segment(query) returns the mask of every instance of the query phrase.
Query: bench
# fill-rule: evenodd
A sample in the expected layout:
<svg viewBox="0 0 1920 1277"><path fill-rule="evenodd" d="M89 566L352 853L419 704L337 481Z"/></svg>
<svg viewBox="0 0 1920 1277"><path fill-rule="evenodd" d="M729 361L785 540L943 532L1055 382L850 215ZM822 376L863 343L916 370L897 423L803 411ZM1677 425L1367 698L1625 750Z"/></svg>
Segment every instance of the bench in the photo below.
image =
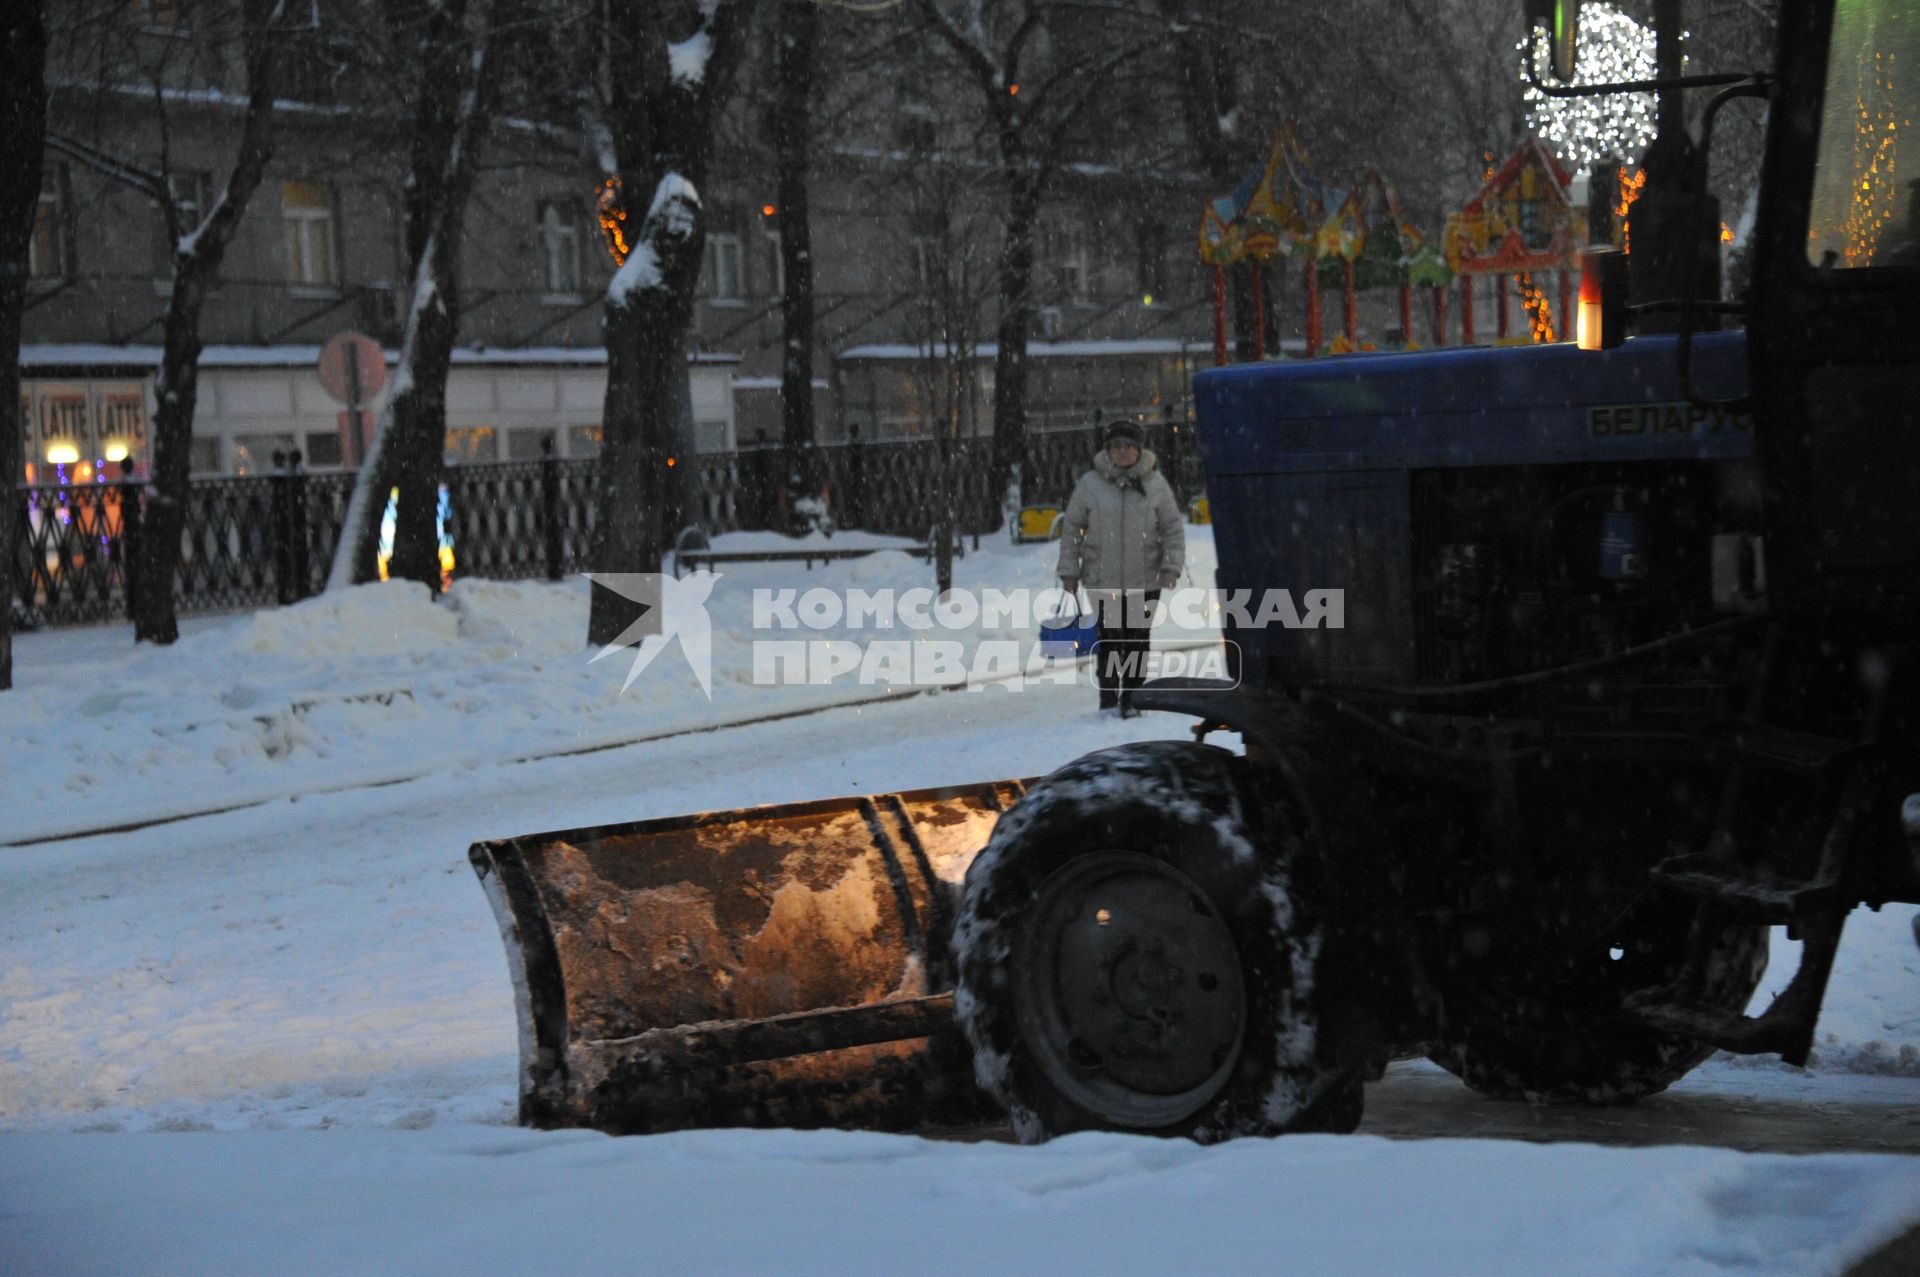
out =
<svg viewBox="0 0 1920 1277"><path fill-rule="evenodd" d="M896 546L834 547L728 551L712 550L691 550L675 553L673 557L673 574L678 578L695 569L720 564L750 562L801 562L809 571L816 562L823 563L862 557L878 552L898 550L924 560L931 560L930 544L922 542ZM956 538L955 557L964 557L964 550Z"/></svg>

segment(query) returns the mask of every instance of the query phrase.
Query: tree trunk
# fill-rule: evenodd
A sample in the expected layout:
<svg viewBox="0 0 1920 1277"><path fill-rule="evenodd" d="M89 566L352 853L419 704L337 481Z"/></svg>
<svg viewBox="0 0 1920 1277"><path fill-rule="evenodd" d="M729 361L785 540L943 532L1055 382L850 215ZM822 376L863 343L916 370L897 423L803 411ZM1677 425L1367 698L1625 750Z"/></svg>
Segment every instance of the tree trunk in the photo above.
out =
<svg viewBox="0 0 1920 1277"><path fill-rule="evenodd" d="M815 309L810 224L809 178L812 144L811 102L819 31L819 7L815 0L780 0L776 72L778 81L773 132L777 207L783 275L783 352L781 382L782 422L789 510L800 500L819 496L823 478L817 452L812 381Z"/></svg>
<svg viewBox="0 0 1920 1277"><path fill-rule="evenodd" d="M141 586L134 601L135 640L171 645L178 637L174 582L190 494L190 446L197 395L197 361L202 347L197 330L205 296L218 264L199 254L177 260L164 333L163 361L156 387L157 409L154 426L154 456L134 568Z"/></svg>
<svg viewBox="0 0 1920 1277"><path fill-rule="evenodd" d="M420 581L437 594L441 584L438 513L444 459L446 384L459 325L458 250L482 140L489 127L499 64L493 42L497 5L485 2L471 24L465 2L390 10L396 44L417 43L422 51L415 94L411 167L407 190L407 240L412 283L400 368L351 504L349 524L358 534L340 548L328 588L372 580L377 574L378 537L389 494L398 488L390 578Z"/></svg>
<svg viewBox="0 0 1920 1277"><path fill-rule="evenodd" d="M675 428L674 391L669 379L683 374L682 336L692 308L609 300L603 324L609 360L604 419L607 423L600 463L599 513L594 525L590 558L597 573L658 573L667 546L668 490L665 472ZM611 590L592 590L589 643L609 644L639 617L634 603Z"/></svg>
<svg viewBox="0 0 1920 1277"><path fill-rule="evenodd" d="M17 492L24 473L23 439L25 422L20 417L20 373L18 359L33 220L38 206L46 115L45 66L47 43L43 0L17 0L0 20L0 193L0 692L12 687L12 609L22 583L16 580L21 510Z"/></svg>
<svg viewBox="0 0 1920 1277"><path fill-rule="evenodd" d="M249 95L238 156L228 182L197 229L175 244L172 285L164 330L162 366L156 387L157 408L154 426L154 461L134 567L140 585L134 600L135 640L169 644L178 639L174 584L190 492L190 452L197 387L197 362L201 349L198 328L202 307L246 206L260 182L272 154L271 129L279 56L285 32L272 26L279 7L266 0L247 0L245 11ZM178 220L169 212L170 226Z"/></svg>
<svg viewBox="0 0 1920 1277"><path fill-rule="evenodd" d="M668 39L669 7L632 0L607 0L603 13L606 62L614 69L606 122L619 172L619 201L631 232L630 250L609 285L603 323L608 362L599 489L590 555L594 573L659 573L666 544L666 461L691 468L693 457L678 455L672 378L685 376L684 346L706 233L702 199L718 116L724 105L751 7L745 0L719 0L703 7L690 38ZM611 644L639 617L639 606L617 591L596 586L591 595L588 638L592 644Z"/></svg>
<svg viewBox="0 0 1920 1277"><path fill-rule="evenodd" d="M1034 253L1033 235L1041 196L1041 183L1027 169L1024 155L1016 146L1011 154L1003 142L1003 156L1011 186L1005 234L999 261L1000 316L997 324L992 442L989 461L989 490L997 494L1007 491L1015 467L1024 463L1026 439L1025 403L1027 347L1031 316L1031 294Z"/></svg>
<svg viewBox="0 0 1920 1277"><path fill-rule="evenodd" d="M398 489L393 555L389 565L389 578L419 581L437 594L441 584L438 513L445 445L446 389L459 312L453 279L443 276L434 303L421 315L412 352L410 386L392 405L391 482L383 479L375 496Z"/></svg>

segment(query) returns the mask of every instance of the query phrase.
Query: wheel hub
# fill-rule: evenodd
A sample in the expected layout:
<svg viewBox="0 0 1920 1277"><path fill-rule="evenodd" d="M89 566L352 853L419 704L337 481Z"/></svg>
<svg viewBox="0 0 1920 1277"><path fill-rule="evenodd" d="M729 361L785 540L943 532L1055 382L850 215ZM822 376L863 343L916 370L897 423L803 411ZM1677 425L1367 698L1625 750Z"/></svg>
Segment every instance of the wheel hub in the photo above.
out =
<svg viewBox="0 0 1920 1277"><path fill-rule="evenodd" d="M1230 1074L1244 1028L1246 1001L1238 950L1224 921L1192 879L1161 860L1128 851L1103 851L1077 857L1044 881L1022 923L1015 967L1016 1012L1024 1038L1053 1083L1078 1104L1115 1126L1150 1127L1170 1124L1191 1114L1215 1095Z"/></svg>

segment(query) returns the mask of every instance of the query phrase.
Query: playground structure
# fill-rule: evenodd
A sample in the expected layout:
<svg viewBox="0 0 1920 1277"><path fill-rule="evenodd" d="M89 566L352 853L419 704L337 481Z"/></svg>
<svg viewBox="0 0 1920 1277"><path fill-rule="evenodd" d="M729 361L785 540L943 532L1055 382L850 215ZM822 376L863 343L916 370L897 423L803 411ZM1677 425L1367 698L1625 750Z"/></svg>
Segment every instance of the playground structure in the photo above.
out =
<svg viewBox="0 0 1920 1277"><path fill-rule="evenodd" d="M1475 344L1475 280L1492 277L1497 340L1509 339L1507 290L1516 284L1531 325L1530 339L1549 342L1555 340L1554 314L1565 317L1571 314L1572 275L1581 241L1570 195L1571 177L1541 141L1528 138L1488 179L1478 194L1447 221L1443 240L1447 266L1459 278L1462 344ZM1552 310L1534 276L1548 270L1557 274L1558 310Z"/></svg>
<svg viewBox="0 0 1920 1277"><path fill-rule="evenodd" d="M1572 273L1581 241L1568 173L1542 144L1530 138L1497 168L1490 167L1480 192L1446 222L1441 249L1428 242L1402 211L1389 181L1370 168L1350 187L1334 188L1313 173L1294 127L1278 127L1262 168L1230 193L1205 204L1198 235L1200 257L1214 269L1214 363L1227 364L1227 271L1242 260L1299 262L1304 298L1306 354L1343 353L1362 348L1358 327L1358 291L1398 287L1401 339L1414 348L1413 293L1417 287L1430 294L1434 343L1446 344L1448 288L1458 278L1461 342L1476 344L1475 293L1480 277L1492 278L1497 341L1511 341L1508 299L1517 290L1529 327L1522 340L1552 341L1556 334L1554 316L1570 315ZM1253 296L1252 359L1267 357L1266 270L1252 270ZM1342 331L1323 348L1322 289L1342 288ZM1557 274L1557 310L1538 278L1549 272Z"/></svg>

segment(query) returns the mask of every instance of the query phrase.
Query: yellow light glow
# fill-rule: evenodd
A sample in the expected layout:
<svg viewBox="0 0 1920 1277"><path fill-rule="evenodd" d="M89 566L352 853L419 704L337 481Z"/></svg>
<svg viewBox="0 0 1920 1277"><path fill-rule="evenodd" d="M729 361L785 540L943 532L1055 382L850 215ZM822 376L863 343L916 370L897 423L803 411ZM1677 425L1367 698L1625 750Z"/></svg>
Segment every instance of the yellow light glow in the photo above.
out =
<svg viewBox="0 0 1920 1277"><path fill-rule="evenodd" d="M76 463L79 459L79 453L76 445L68 441L54 441L47 446L46 459L52 465L68 465Z"/></svg>
<svg viewBox="0 0 1920 1277"><path fill-rule="evenodd" d="M1590 301L1582 298L1577 307L1577 343L1580 349L1592 351L1601 349L1602 307L1598 299Z"/></svg>
<svg viewBox="0 0 1920 1277"><path fill-rule="evenodd" d="M104 459L109 462L117 463L124 460L129 456L130 448L125 441L117 439L109 439L104 446Z"/></svg>
<svg viewBox="0 0 1920 1277"><path fill-rule="evenodd" d="M1142 295L1142 304L1145 306L1151 306L1154 302L1154 297L1150 292Z"/></svg>

